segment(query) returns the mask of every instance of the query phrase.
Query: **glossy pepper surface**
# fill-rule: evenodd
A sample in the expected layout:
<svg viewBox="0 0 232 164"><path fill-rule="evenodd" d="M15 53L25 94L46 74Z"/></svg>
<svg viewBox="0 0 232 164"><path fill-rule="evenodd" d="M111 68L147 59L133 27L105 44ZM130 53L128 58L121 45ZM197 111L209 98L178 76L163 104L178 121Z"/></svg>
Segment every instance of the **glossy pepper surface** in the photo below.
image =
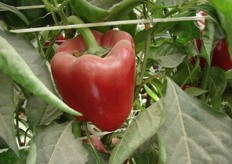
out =
<svg viewBox="0 0 232 164"><path fill-rule="evenodd" d="M64 100L69 106L83 114L79 119L83 121L90 121L102 130L108 131L112 131L120 128L127 118L132 108L134 90L135 70L135 64L134 43L132 38L128 33L116 30L112 30L104 34L96 31L91 31L96 39L99 46L110 49L108 53L102 57L91 54L80 55L86 50L86 45L82 36L66 40L63 44L58 47L57 52L53 58L52 57L51 66L52 74L57 87Z"/></svg>

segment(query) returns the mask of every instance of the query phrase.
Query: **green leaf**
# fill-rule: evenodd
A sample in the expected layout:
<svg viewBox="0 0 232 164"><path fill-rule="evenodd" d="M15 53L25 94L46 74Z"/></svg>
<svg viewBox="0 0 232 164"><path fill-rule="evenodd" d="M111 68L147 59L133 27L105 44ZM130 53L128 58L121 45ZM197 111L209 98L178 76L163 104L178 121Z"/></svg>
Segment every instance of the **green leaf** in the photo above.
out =
<svg viewBox="0 0 232 164"><path fill-rule="evenodd" d="M229 49L231 60L232 58L232 13L231 15L232 7L232 1L230 0L225 0L221 1L215 0L209 0L210 3L215 7L218 12L221 24L222 24L222 26L226 32L227 34L227 40L229 44Z"/></svg>
<svg viewBox="0 0 232 164"><path fill-rule="evenodd" d="M137 153L135 157L134 158L134 162L135 160L136 164L153 164L157 163L158 157L157 151L155 147L154 146L150 146L150 148L142 153L138 154Z"/></svg>
<svg viewBox="0 0 232 164"><path fill-rule="evenodd" d="M194 38L200 38L200 33L199 28L195 25L193 21L188 21L184 22L180 22L178 23L170 30L172 34L176 35L177 37L178 35L178 39L182 40L185 43L193 39Z"/></svg>
<svg viewBox="0 0 232 164"><path fill-rule="evenodd" d="M2 71L9 76L14 80L25 88L26 88L35 95L41 98L48 103L61 110L67 112L71 114L77 115L80 114L69 107L64 103L56 96L51 92L47 89L47 88L36 76L31 70L30 68L22 58L8 42L2 37L0 37L0 43L1 41L0 50L0 70Z"/></svg>
<svg viewBox="0 0 232 164"><path fill-rule="evenodd" d="M180 48L176 45L172 43L170 43L166 42L161 45L156 47L155 47L150 50L150 58L151 58L158 62L159 64L160 65L167 68L172 68L176 67L181 63L182 63L187 54Z"/></svg>
<svg viewBox="0 0 232 164"><path fill-rule="evenodd" d="M67 123L69 124L56 124L50 125L46 127L37 128L36 130L36 134L34 138L34 141L36 145L37 151L37 163L44 163L48 164L55 163L65 163L69 164L84 163L94 163L94 159L93 158L89 153L83 146L81 141L80 140L76 140L73 134L72 133L72 122Z"/></svg>
<svg viewBox="0 0 232 164"><path fill-rule="evenodd" d="M168 7L173 6L180 6L187 2L189 0L170 0L172 1L168 0L157 0L157 3L162 6Z"/></svg>
<svg viewBox="0 0 232 164"><path fill-rule="evenodd" d="M160 101L152 105L146 110L133 120L126 130L120 143L114 148L110 158L110 164L116 164L123 163L126 159L130 157L134 151L142 145L153 136L155 135L158 129L161 125L163 123L164 115L164 114L162 110L162 102L160 99Z"/></svg>
<svg viewBox="0 0 232 164"><path fill-rule="evenodd" d="M20 150L19 152L19 156L18 156L10 149L7 150L7 151L0 153L0 163L3 164L25 164L26 162L27 157L28 153L28 151L26 150Z"/></svg>
<svg viewBox="0 0 232 164"><path fill-rule="evenodd" d="M205 60L206 58L207 63L210 65L211 60L211 56L213 48L214 39L215 35L215 23L211 20L206 20L205 23L205 27L203 35L203 40L201 50L200 56L202 56Z"/></svg>
<svg viewBox="0 0 232 164"><path fill-rule="evenodd" d="M211 67L209 75L209 92L211 104L214 107L219 110L221 110L222 104L222 96L225 90L227 83L226 75L224 70L220 68L216 67Z"/></svg>
<svg viewBox="0 0 232 164"><path fill-rule="evenodd" d="M190 95L196 97L208 92L209 91L200 88L194 87L189 87L184 90L184 91Z"/></svg>
<svg viewBox="0 0 232 164"><path fill-rule="evenodd" d="M70 2L73 10L77 16L84 17L87 21L92 22L98 22L107 20L111 20L118 19L122 16L124 16L131 12L134 7L144 2L142 1L144 0L115 0L117 1L107 0L98 1L96 0L71 0Z"/></svg>
<svg viewBox="0 0 232 164"><path fill-rule="evenodd" d="M193 163L231 163L232 158L231 154L232 150L232 143L231 139L232 129L232 121L226 114L218 112L213 108L204 103L197 99L191 97L187 94L172 81L167 77L167 87L166 94L163 100L164 104L164 109L166 113L166 118L165 122L158 132L165 146L167 154L167 164L171 164L176 163L180 164Z"/></svg>
<svg viewBox="0 0 232 164"><path fill-rule="evenodd" d="M136 54L144 50L144 43L146 40L148 34L148 30L142 30L138 32L137 32L134 37L133 40L134 38L135 46L135 50Z"/></svg>
<svg viewBox="0 0 232 164"><path fill-rule="evenodd" d="M194 72L194 66L189 62L184 62L180 64L177 68L177 70L173 76L174 77L172 77L175 82L180 86L185 82L185 84L193 83L197 82L201 79L202 75L202 74L199 69L196 69Z"/></svg>
<svg viewBox="0 0 232 164"><path fill-rule="evenodd" d="M56 94L51 78L50 73L47 67L45 59L39 54L36 48L34 48L30 42L22 36L9 33L5 32L0 32L0 36L4 37L14 48L22 58L28 65L33 72L39 79L52 93ZM50 123L51 121L55 119L60 115L61 115L63 111L57 110L52 106L48 104L40 98L39 98L35 96L29 96L27 103L26 110L27 116L29 121L32 126L35 125L42 125Z"/></svg>
<svg viewBox="0 0 232 164"><path fill-rule="evenodd" d="M152 91L154 90L152 90L146 85L144 85L144 88L149 96L154 100L157 101L159 100L159 97Z"/></svg>
<svg viewBox="0 0 232 164"><path fill-rule="evenodd" d="M23 20L26 24L29 24L29 20L19 11L16 7L5 4L1 2L0 3L0 8L6 10L7 10L13 13Z"/></svg>
<svg viewBox="0 0 232 164"><path fill-rule="evenodd" d="M11 149L17 154L18 154L18 147L16 143L15 137L14 120L14 115L15 107L14 100L13 85L13 81L8 77L0 71L0 138L2 138Z"/></svg>

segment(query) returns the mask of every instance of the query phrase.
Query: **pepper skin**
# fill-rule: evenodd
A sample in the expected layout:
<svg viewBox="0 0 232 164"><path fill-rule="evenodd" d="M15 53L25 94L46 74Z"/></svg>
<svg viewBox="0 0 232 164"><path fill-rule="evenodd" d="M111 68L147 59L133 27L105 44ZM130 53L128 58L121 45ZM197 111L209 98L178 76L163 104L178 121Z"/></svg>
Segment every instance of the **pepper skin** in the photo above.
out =
<svg viewBox="0 0 232 164"><path fill-rule="evenodd" d="M92 32L100 47L109 48L110 50L103 58L92 54L85 54L79 57L74 56L86 51L86 44L81 36L66 40L63 44L58 47L57 52L52 59L51 66L52 74L57 87L64 100L69 106L83 114L79 119L83 121L90 121L100 129L106 131L113 131L121 127L131 112L134 92L135 70L135 59L133 38L127 33L121 31L113 30L103 34L93 30Z"/></svg>
<svg viewBox="0 0 232 164"><path fill-rule="evenodd" d="M213 54L212 61L211 65L213 66L217 66L220 67L226 71L230 69L232 69L232 61L230 57L230 55L228 49L227 43L225 38L221 40L217 43L215 48L214 49Z"/></svg>

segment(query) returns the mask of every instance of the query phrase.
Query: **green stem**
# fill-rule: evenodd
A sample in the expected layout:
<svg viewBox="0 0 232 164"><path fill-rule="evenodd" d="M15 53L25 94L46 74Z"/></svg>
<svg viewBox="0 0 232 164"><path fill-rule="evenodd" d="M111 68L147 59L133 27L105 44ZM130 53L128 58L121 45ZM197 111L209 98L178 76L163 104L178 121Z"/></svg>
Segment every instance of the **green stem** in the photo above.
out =
<svg viewBox="0 0 232 164"><path fill-rule="evenodd" d="M95 149L92 141L90 135L87 125L87 122L84 122L84 127L87 138L90 145L93 151L95 159L97 164L102 164L102 162L99 157Z"/></svg>
<svg viewBox="0 0 232 164"><path fill-rule="evenodd" d="M201 88L206 90L207 88L208 81L209 77L209 73L210 67L208 63L206 62L203 74L203 78L201 84ZM206 95L204 94L199 98L203 101L204 101L206 97Z"/></svg>
<svg viewBox="0 0 232 164"><path fill-rule="evenodd" d="M142 69L141 74L139 80L139 84L142 83L143 79L146 69L147 62L150 50L150 45L151 41L152 31L150 30L148 30L147 38L145 44L145 49L143 61L142 65Z"/></svg>
<svg viewBox="0 0 232 164"><path fill-rule="evenodd" d="M159 159L158 164L165 164L166 162L166 157L167 159L166 154L166 150L163 142L162 139L159 134L157 134L157 138L159 147L159 153L158 151L159 157Z"/></svg>
<svg viewBox="0 0 232 164"><path fill-rule="evenodd" d="M44 3L46 9L51 12L52 17L56 25L59 25L59 22L57 18L55 13L54 8L50 3L48 0L42 0Z"/></svg>
<svg viewBox="0 0 232 164"><path fill-rule="evenodd" d="M81 28L77 30L79 31L79 32L83 38L87 47L87 52L91 54L97 54L102 51L102 47L99 46L93 34L89 28ZM79 17L75 16L72 16L68 17L68 22L72 24L84 24L84 23Z"/></svg>
<svg viewBox="0 0 232 164"><path fill-rule="evenodd" d="M199 66L200 62L199 58L198 58L194 67L192 71L190 73L189 66L188 69L189 75L187 77L183 82L180 87L183 87L188 81L197 70ZM188 66L188 65L187 64L187 66ZM191 79L191 81L192 81L192 80Z"/></svg>

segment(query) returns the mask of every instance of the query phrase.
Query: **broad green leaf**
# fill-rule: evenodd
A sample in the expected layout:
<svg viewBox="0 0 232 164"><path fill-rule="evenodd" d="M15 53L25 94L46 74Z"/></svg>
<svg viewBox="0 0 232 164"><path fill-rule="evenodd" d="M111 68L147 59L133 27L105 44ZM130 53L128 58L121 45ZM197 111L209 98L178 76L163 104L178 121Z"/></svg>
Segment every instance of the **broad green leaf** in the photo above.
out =
<svg viewBox="0 0 232 164"><path fill-rule="evenodd" d="M150 53L150 58L151 58L158 62L159 64L160 65L166 68L172 68L176 67L181 63L182 63L187 54L180 48L176 45L175 44L166 42L159 46L151 48Z"/></svg>
<svg viewBox="0 0 232 164"><path fill-rule="evenodd" d="M222 97L226 87L227 83L226 75L224 70L220 68L216 67L212 67L210 70L209 77L209 92L211 104L214 107L219 110L222 106Z"/></svg>
<svg viewBox="0 0 232 164"><path fill-rule="evenodd" d="M4 37L14 48L22 58L28 65L33 72L43 83L52 93L56 94L51 78L50 73L47 67L46 62L44 59L32 45L28 40L21 36L5 32L0 32L0 36ZM52 106L48 104L40 98L39 98L35 96L30 96L27 103L26 110L27 116L29 121L31 125L43 125L48 123L55 119L55 118L63 113L59 110L57 110Z"/></svg>
<svg viewBox="0 0 232 164"><path fill-rule="evenodd" d="M158 129L161 125L163 123L164 115L162 107L162 102L160 99L160 101L152 105L146 110L133 120L126 130L120 143L114 148L109 161L110 164L117 164L122 163L128 158L132 155L133 152L147 141L153 136L155 135Z"/></svg>
<svg viewBox="0 0 232 164"><path fill-rule="evenodd" d="M191 97L187 94L172 81L167 77L167 87L166 94L163 100L164 104L164 109L166 114L166 118L165 122L158 132L165 146L167 155L167 164L171 164L176 163L180 164L193 163L220 163L227 164L231 163L232 159L231 153L232 151L232 143L231 139L232 129L232 121L226 114L218 112L213 108L204 103L197 99Z"/></svg>
<svg viewBox="0 0 232 164"><path fill-rule="evenodd" d="M14 80L25 88L26 88L35 95L41 98L48 103L61 110L67 112L71 114L78 115L78 112L75 111L69 107L50 91L47 88L38 78L32 71L28 65L22 58L8 42L2 37L0 37L0 43L1 41L0 50L0 70L4 73L11 77Z"/></svg>
<svg viewBox="0 0 232 164"><path fill-rule="evenodd" d="M37 128L36 130L36 134L34 138L34 141L36 145L37 151L37 163L45 164L63 164L68 163L66 164L87 163L94 163L92 157L82 144L83 143L79 140L75 139L75 137L72 133L72 122L67 123L69 124L53 124L46 127Z"/></svg>
<svg viewBox="0 0 232 164"><path fill-rule="evenodd" d="M15 105L14 102L13 83L13 81L8 77L0 71L0 138L2 138L11 149L17 154L18 154L18 147L16 143L15 137L14 118Z"/></svg>
<svg viewBox="0 0 232 164"><path fill-rule="evenodd" d="M232 58L232 13L231 15L232 7L232 1L230 0L225 0L221 1L215 0L209 0L210 3L215 7L219 14L220 21L223 27L227 34L227 40L229 44L229 49L231 60Z"/></svg>

